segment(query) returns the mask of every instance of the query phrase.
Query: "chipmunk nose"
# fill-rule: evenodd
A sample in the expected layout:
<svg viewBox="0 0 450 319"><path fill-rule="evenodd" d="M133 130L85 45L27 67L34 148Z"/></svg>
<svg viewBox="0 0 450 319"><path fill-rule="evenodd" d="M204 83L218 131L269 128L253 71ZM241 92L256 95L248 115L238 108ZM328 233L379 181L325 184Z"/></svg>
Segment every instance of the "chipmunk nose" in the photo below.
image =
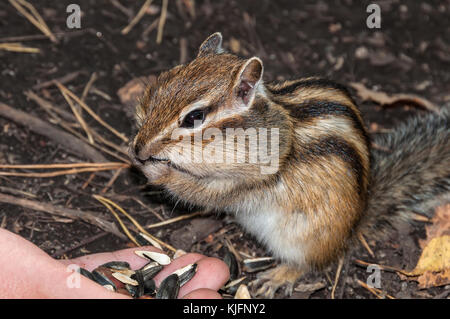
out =
<svg viewBox="0 0 450 319"><path fill-rule="evenodd" d="M141 157L143 156L139 156L141 151L142 147L140 144L136 143L130 147L129 150L130 157L135 161L143 165L144 165L147 160L147 159Z"/></svg>
<svg viewBox="0 0 450 319"><path fill-rule="evenodd" d="M131 149L133 159L143 165L144 165L148 162L164 161L161 159L156 158L151 155L150 155L146 157L144 156L146 155L141 153L142 147L138 144L137 144Z"/></svg>

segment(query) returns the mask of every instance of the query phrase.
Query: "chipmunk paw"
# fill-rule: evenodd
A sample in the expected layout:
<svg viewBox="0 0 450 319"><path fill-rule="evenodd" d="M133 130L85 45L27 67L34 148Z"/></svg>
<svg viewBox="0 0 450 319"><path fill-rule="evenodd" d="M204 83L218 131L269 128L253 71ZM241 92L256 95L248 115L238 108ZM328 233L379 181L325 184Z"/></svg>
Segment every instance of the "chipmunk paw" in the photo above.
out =
<svg viewBox="0 0 450 319"><path fill-rule="evenodd" d="M268 270L258 274L258 278L254 281L254 285L260 288L256 291L256 295L264 298L273 299L275 295L279 288L283 286L285 287L285 296L291 296L293 291L293 287L298 278L302 275L303 272L285 265L280 265L275 268Z"/></svg>

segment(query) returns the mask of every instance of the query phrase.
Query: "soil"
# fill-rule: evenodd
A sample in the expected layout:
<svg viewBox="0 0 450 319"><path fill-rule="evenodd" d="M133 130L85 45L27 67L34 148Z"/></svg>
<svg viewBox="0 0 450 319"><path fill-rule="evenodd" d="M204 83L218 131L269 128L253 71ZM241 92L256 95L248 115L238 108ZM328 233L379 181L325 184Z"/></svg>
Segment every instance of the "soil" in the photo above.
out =
<svg viewBox="0 0 450 319"><path fill-rule="evenodd" d="M121 104L117 91L133 78L152 75L195 57L199 45L210 34L220 30L224 37L224 47L243 56L258 56L265 62L265 79L269 81L311 76L323 76L345 84L358 81L370 88L390 93L410 93L418 95L438 105L450 104L450 1L401 1L397 0L369 1L346 0L338 1L250 1L195 1L195 17L184 6L194 1L170 1L161 45L156 43L157 28L148 29L160 15L161 1L155 1L140 22L126 36L120 32L137 13L143 1L119 1L130 12L129 16L108 1L77 0L82 10L81 29L68 29L66 7L74 1L39 0L32 2L59 40L56 44L46 38L7 1L0 3L0 42L20 42L27 46L39 48L41 52L36 54L0 51L0 101L48 122L49 115L34 102L26 98L23 92L30 90L70 113L70 109L57 87L52 85L39 89L32 89L38 84L76 72L81 72L64 85L80 96L92 73L96 72L98 77L85 102L109 124L131 138L136 131L132 108ZM56 258L70 258L89 253L115 250L132 246L131 241L121 239L85 222L62 218L14 205L0 204L0 226L23 236ZM92 197L103 189L111 177L111 173L99 174L82 173L48 178L0 177L0 192L7 193L14 189L34 195L14 195L77 209L93 211L110 222L115 220L102 205ZM421 252L417 241L424 236L424 224L417 224L394 232L388 241L369 242L376 256L372 258L364 248L358 248L347 257L336 290L336 298L376 298L373 294L358 284L358 280L365 282L369 274L365 267L357 266L356 259L412 270ZM187 220L150 230L164 241L191 251L222 257L227 238L238 251L254 256L266 256L265 250L228 217L213 215L205 218L207 226L202 226L203 221ZM65 148L17 123L0 117L0 164L63 163L84 162L88 159L69 153ZM145 178L134 168L123 172L104 195L120 204L143 225L159 222L158 217L149 211L148 206L166 219L196 210L173 202L157 189L147 186ZM371 134L382 134L412 114L427 111L412 105L383 106L358 100ZM450 286L420 290L414 281L403 281L396 273L382 272L381 291L397 298L448 298ZM300 283L325 282L324 288L306 293L295 292L291 298L329 298L336 273L336 264L324 272L305 276ZM366 26L367 4L375 2L381 6L381 29L371 29ZM90 117L85 116L86 121L106 138L120 144L119 140ZM187 56L183 57L180 49L185 42ZM281 290L276 298L286 298ZM12 39L31 35L36 38Z"/></svg>

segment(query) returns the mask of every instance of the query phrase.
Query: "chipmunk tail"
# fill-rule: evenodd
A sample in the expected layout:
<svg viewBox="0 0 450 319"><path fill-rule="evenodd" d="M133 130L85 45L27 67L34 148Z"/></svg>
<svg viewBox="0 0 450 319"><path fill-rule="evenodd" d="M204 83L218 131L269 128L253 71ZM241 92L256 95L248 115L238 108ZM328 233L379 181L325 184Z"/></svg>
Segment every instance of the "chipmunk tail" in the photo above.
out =
<svg viewBox="0 0 450 319"><path fill-rule="evenodd" d="M380 147L372 151L372 173L366 212L361 223L362 233L367 237L379 238L380 231L385 233L390 228L395 227L402 222L410 222L417 218L417 214L429 217L433 214L434 208L441 204L450 203L450 107L442 107L439 113L434 113L423 116L416 116L403 123L391 133L375 138L373 142Z"/></svg>

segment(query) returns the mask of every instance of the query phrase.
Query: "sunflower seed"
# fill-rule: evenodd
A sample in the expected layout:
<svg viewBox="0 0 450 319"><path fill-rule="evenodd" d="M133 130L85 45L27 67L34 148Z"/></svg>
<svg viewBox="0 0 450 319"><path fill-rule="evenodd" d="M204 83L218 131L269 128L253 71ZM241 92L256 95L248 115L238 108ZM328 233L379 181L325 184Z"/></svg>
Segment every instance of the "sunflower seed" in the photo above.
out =
<svg viewBox="0 0 450 319"><path fill-rule="evenodd" d="M127 276L119 272L116 272L112 273L112 276L121 282L125 284L130 284L128 285L136 286L138 285L138 281Z"/></svg>
<svg viewBox="0 0 450 319"><path fill-rule="evenodd" d="M115 292L115 288L111 285L103 285L103 287L110 291Z"/></svg>
<svg viewBox="0 0 450 319"><path fill-rule="evenodd" d="M138 270L141 271L143 275L144 281L150 280L151 279L159 273L163 268L163 266L156 262L149 262L149 263L142 267L142 268ZM134 279L135 279L134 276L129 276Z"/></svg>
<svg viewBox="0 0 450 319"><path fill-rule="evenodd" d="M184 255L187 254L184 250L180 249L177 249L174 254L173 257L173 259L175 259Z"/></svg>
<svg viewBox="0 0 450 319"><path fill-rule="evenodd" d="M154 252L148 251L135 251L135 255L136 254L141 257L144 258L156 261L157 262L161 265L166 265L170 264L171 261L169 256L165 254L161 253Z"/></svg>
<svg viewBox="0 0 450 319"><path fill-rule="evenodd" d="M128 262L120 261L110 261L112 262L108 262L100 266L100 267L104 267L109 268L115 270L129 270L130 268L130 266Z"/></svg>
<svg viewBox="0 0 450 319"><path fill-rule="evenodd" d="M91 280L95 281L95 277L93 276L91 272L81 267L76 270L82 275L90 279Z"/></svg>
<svg viewBox="0 0 450 319"><path fill-rule="evenodd" d="M171 274L162 281L156 295L157 300L158 299L174 299L177 297L180 286L180 283L179 278L177 274Z"/></svg>
<svg viewBox="0 0 450 319"><path fill-rule="evenodd" d="M247 287L245 284L241 284L238 289L234 297L236 299L251 299L251 296Z"/></svg>
<svg viewBox="0 0 450 319"><path fill-rule="evenodd" d="M255 272L267 269L271 267L275 264L275 259L271 257L260 257L262 258L245 259L243 262L244 266L244 270L247 272Z"/></svg>
<svg viewBox="0 0 450 319"><path fill-rule="evenodd" d="M240 278L239 278L235 280L229 282L222 288L226 290L234 286L235 286L240 283L248 277L245 276Z"/></svg>
<svg viewBox="0 0 450 319"><path fill-rule="evenodd" d="M239 265L237 261L236 257L231 251L227 249L223 260L228 267L230 272L230 279L233 280L237 278L239 274Z"/></svg>
<svg viewBox="0 0 450 319"><path fill-rule="evenodd" d="M178 275L180 283L180 287L181 287L191 279L193 278L197 270L197 264L193 263L195 264L190 264L184 267L179 269L173 273Z"/></svg>
<svg viewBox="0 0 450 319"><path fill-rule="evenodd" d="M139 290L138 286L128 285L130 284L125 284L125 288L127 292L128 292L130 296L134 298L138 298L142 296L143 295L139 295Z"/></svg>
<svg viewBox="0 0 450 319"><path fill-rule="evenodd" d="M155 294L156 290L156 285L154 280L152 279L151 279L144 282L144 295L151 295Z"/></svg>
<svg viewBox="0 0 450 319"><path fill-rule="evenodd" d="M116 286L108 277L96 270L92 271L92 273L94 280L94 281L103 286L107 285L111 285L114 289L115 291L117 288Z"/></svg>

